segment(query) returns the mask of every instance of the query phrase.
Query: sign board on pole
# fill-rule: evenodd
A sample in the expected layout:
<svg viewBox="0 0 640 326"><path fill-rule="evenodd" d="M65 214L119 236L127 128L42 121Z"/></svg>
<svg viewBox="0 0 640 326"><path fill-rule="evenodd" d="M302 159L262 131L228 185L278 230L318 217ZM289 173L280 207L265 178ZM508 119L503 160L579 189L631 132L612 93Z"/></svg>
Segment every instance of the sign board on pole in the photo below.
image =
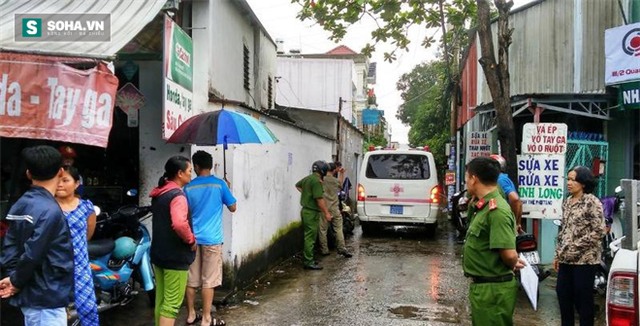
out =
<svg viewBox="0 0 640 326"><path fill-rule="evenodd" d="M449 186L455 184L455 172L453 171L447 171L445 174L445 185Z"/></svg>
<svg viewBox="0 0 640 326"><path fill-rule="evenodd" d="M565 154L567 149L567 133L568 129L566 124L560 123L526 123L523 128L522 149L522 154Z"/></svg>
<svg viewBox="0 0 640 326"><path fill-rule="evenodd" d="M640 23L634 23L605 30L605 43L605 84L608 85L618 84L624 82L638 80L640 79L640 65L638 64L640 53Z"/></svg>
<svg viewBox="0 0 640 326"><path fill-rule="evenodd" d="M168 139L181 124L193 115L192 102L193 66L193 43L191 38L165 14L164 35L164 45L163 68L164 75L163 94L163 139Z"/></svg>
<svg viewBox="0 0 640 326"><path fill-rule="evenodd" d="M466 145L467 149L466 154L466 161L467 163L476 157L485 156L491 155L492 151L492 137L491 133L487 132L469 132L467 134Z"/></svg>
<svg viewBox="0 0 640 326"><path fill-rule="evenodd" d="M535 155L518 155L518 173L519 195L523 204L523 212L530 214L524 216L530 218L558 219L562 218L562 203L564 198L565 170L565 159L564 154L560 155L546 155L539 154Z"/></svg>
<svg viewBox="0 0 640 326"><path fill-rule="evenodd" d="M378 125L380 122L380 117L384 115L382 110L367 108L363 110L362 111L362 117L363 125Z"/></svg>

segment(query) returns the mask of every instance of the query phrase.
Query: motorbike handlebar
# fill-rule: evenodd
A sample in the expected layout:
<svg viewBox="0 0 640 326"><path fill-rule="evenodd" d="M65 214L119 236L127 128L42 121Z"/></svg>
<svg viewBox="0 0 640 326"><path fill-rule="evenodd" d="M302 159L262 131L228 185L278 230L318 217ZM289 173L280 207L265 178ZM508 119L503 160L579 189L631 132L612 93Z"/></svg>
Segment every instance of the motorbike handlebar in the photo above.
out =
<svg viewBox="0 0 640 326"><path fill-rule="evenodd" d="M107 212L103 212L98 216L105 216L101 219L98 219L97 223L103 223L114 220L122 218L134 217L139 220L146 219L148 214L151 212L151 206L143 206L130 205L124 206L119 208L115 213L111 214Z"/></svg>
<svg viewBox="0 0 640 326"><path fill-rule="evenodd" d="M611 249L612 253L615 253L620 250L621 246L620 245L622 241L627 237L625 236L619 237L621 238L616 239L609 244L609 248Z"/></svg>

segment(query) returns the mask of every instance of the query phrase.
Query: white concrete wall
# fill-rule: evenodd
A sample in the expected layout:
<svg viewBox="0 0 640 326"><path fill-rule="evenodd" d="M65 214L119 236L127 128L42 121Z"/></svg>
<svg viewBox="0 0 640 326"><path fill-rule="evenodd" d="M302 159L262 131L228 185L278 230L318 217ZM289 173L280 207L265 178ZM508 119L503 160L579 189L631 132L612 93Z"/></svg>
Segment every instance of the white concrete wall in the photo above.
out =
<svg viewBox="0 0 640 326"><path fill-rule="evenodd" d="M138 61L139 69L139 79L140 91L145 95L145 105L139 112L139 147L140 169L139 178L140 184L139 195L140 205L150 205L149 193L157 184L157 182L164 172L164 165L169 158L175 155L183 155L189 158L190 152L187 146L171 144L167 144L162 138L162 114L163 110L162 97L162 61Z"/></svg>
<svg viewBox="0 0 640 326"><path fill-rule="evenodd" d="M352 121L353 81L353 60L298 58L277 57L277 71L278 77L276 102L280 105L284 106L329 112L338 112L340 96L344 100L342 114L348 121Z"/></svg>
<svg viewBox="0 0 640 326"><path fill-rule="evenodd" d="M341 136L343 140L342 142L343 146L340 155L340 160L346 171L346 175L350 180L352 184L352 188L350 192L350 196L353 200L355 202L357 187L357 178L361 165L363 153L363 134L354 128L349 126L343 126Z"/></svg>
<svg viewBox="0 0 640 326"><path fill-rule="evenodd" d="M223 223L225 240L223 258L226 263L238 269L246 258L269 247L277 233L299 219L299 195L294 186L297 181L309 173L313 161L320 159L330 160L333 142L329 139L302 130L294 126L265 116L257 112L234 105L226 105L224 109L247 113L266 123L280 141L275 144L230 144L226 152L227 179L231 182L233 195L238 199L238 211L232 214L225 210ZM194 88L194 99L196 113L219 110L222 105L208 102L209 92L229 100L242 102L257 109L268 108L268 77L273 79L274 104L277 92L276 73L276 47L266 34L250 22L250 15L242 12L232 1L217 1L193 2L193 26L198 29L193 29L194 49ZM214 161L213 174L224 178L223 149L220 145L203 147L193 146L187 150L189 156L202 149L212 154ZM243 44L250 49L250 61L251 91L247 92L243 86Z"/></svg>
<svg viewBox="0 0 640 326"><path fill-rule="evenodd" d="M208 70L210 87L223 95L227 99L239 101L254 105L252 100L243 87L243 44L249 48L250 54L250 68L251 84L254 85L253 62L254 47L253 36L253 29L246 15L242 15L231 1L215 1L202 2L209 5L208 22L199 22L195 20L196 16L194 14L194 26L205 26L209 31L209 52L207 58L209 62ZM194 73L200 73L204 70L195 68ZM195 0L194 4L199 3Z"/></svg>
<svg viewBox="0 0 640 326"><path fill-rule="evenodd" d="M232 190L238 201L238 211L232 214L225 210L224 221L225 242L223 260L238 270L247 257L266 249L276 240L275 236L299 220L299 194L294 186L297 181L310 173L312 163L317 160L330 160L334 147L334 140L298 128L292 125L234 105L227 105L225 109L245 112L263 121L279 139L279 143L262 145L254 144L230 145L226 153L227 177L232 185ZM276 47L262 31L252 27L249 16L241 13L231 1L217 1L203 2L197 1L193 3L194 75L194 114L219 110L221 105L209 102L209 93L213 92L226 99L243 102L254 107L253 96L258 107L266 107L268 78L274 78L274 95L278 93L276 79ZM164 164L169 157L180 154L189 157L197 150L203 149L211 153L214 159L214 174L223 178L223 153L222 146L199 147L195 146L167 144L161 137L162 121L162 61L142 61L137 62L140 66L140 89L145 96L145 107L140 110L140 204L145 205L151 204L148 195L164 171ZM252 95L243 88L243 43L251 50L251 84L260 87L259 91L252 88ZM338 97L342 96L347 101L344 108L350 108L352 89L351 66L347 65L344 86L348 92L335 96L336 112ZM357 140L348 140L350 155L343 160L347 169L353 171L356 163L350 161L357 149ZM257 60L253 52L257 44L260 49ZM254 68L254 61L258 61L260 65ZM259 42L254 41L254 36L259 38Z"/></svg>
<svg viewBox="0 0 640 326"><path fill-rule="evenodd" d="M193 57L194 65L193 88L193 110L194 114L199 114L205 112L208 106L208 95L211 83L209 74L203 72L211 71L215 57L211 52L212 46L210 41L213 37L215 33L213 28L209 28L210 10L212 10L207 2L203 1L192 1L192 17L194 29L191 30L193 42ZM234 75L241 75L239 72Z"/></svg>
<svg viewBox="0 0 640 326"><path fill-rule="evenodd" d="M274 144L251 144L229 145L226 155L227 176L232 185L232 191L238 202L238 207L233 216L225 209L224 224L225 238L223 260L237 267L243 264L243 259L268 247L278 231L299 220L299 195L295 187L296 182L310 173L312 163L317 160L329 160L331 156L332 140L301 130L283 122L268 117L258 116L280 140ZM213 174L223 177L222 156L222 146L193 148L193 152L200 149L206 150L213 155L215 164ZM228 110L242 112L256 116L255 112L236 107L229 107Z"/></svg>
<svg viewBox="0 0 640 326"><path fill-rule="evenodd" d="M245 258L267 248L272 242L273 236L293 222L299 221L299 194L294 186L297 181L310 173L312 163L317 160L330 160L331 156L333 141L329 139L302 130L288 124L239 107L229 106L226 110L247 113L266 123L267 127L278 137L279 142L272 144L230 144L226 152L226 165L227 177L231 184L232 193L237 198L238 210L232 214L225 209L223 220L224 236L223 261L237 268L241 266ZM224 178L224 166L222 146L192 146L190 155L199 150L204 150L212 154L214 162L213 175ZM216 104L210 104L210 109L216 108Z"/></svg>
<svg viewBox="0 0 640 326"><path fill-rule="evenodd" d="M275 107L276 97L276 84L277 66L276 45L274 45L264 32L259 33L261 47L260 54L260 65L258 78L262 81L261 86L262 88L260 104L261 108L272 109ZM272 81L272 102L270 108L268 101L268 80L270 77Z"/></svg>

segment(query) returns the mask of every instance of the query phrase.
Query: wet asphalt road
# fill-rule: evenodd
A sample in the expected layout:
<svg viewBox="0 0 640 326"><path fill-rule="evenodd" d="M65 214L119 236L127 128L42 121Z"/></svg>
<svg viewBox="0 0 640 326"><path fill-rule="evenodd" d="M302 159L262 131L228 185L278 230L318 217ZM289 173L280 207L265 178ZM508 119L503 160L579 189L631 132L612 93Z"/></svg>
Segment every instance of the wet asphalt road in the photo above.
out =
<svg viewBox="0 0 640 326"><path fill-rule="evenodd" d="M318 259L324 270L320 271L303 271L299 258L293 258L282 264L248 288L229 298L226 305L218 306L218 315L230 325L471 325L467 297L468 281L462 276L461 261L461 246L455 243L453 232L444 218L435 239L426 239L421 229L395 228L385 229L381 235L363 236L358 226L354 233L346 242L354 254L353 258L347 259L334 254ZM559 313L555 291L555 278L551 277L541 283L538 311L533 310L524 292L520 290L514 321L516 325L559 325ZM101 315L101 325L125 326L153 325L153 316L146 296L140 296L128 306L112 310ZM602 298L597 299L597 325L604 325L603 319ZM184 325L186 317L184 307L176 325Z"/></svg>

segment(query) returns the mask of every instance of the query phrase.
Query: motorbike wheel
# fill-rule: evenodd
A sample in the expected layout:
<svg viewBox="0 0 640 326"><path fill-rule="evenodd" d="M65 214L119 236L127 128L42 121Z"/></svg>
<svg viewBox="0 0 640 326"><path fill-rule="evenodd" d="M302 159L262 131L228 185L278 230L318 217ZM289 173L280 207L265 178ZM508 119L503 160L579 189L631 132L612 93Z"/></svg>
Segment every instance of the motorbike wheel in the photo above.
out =
<svg viewBox="0 0 640 326"><path fill-rule="evenodd" d="M342 213L343 221L343 232L345 236L354 234L353 233L353 231L355 226L354 221L351 215L345 212Z"/></svg>
<svg viewBox="0 0 640 326"><path fill-rule="evenodd" d="M608 274L604 266L600 265L599 265L596 270L594 281L594 291L599 294L599 295L604 296L606 295L607 285Z"/></svg>

